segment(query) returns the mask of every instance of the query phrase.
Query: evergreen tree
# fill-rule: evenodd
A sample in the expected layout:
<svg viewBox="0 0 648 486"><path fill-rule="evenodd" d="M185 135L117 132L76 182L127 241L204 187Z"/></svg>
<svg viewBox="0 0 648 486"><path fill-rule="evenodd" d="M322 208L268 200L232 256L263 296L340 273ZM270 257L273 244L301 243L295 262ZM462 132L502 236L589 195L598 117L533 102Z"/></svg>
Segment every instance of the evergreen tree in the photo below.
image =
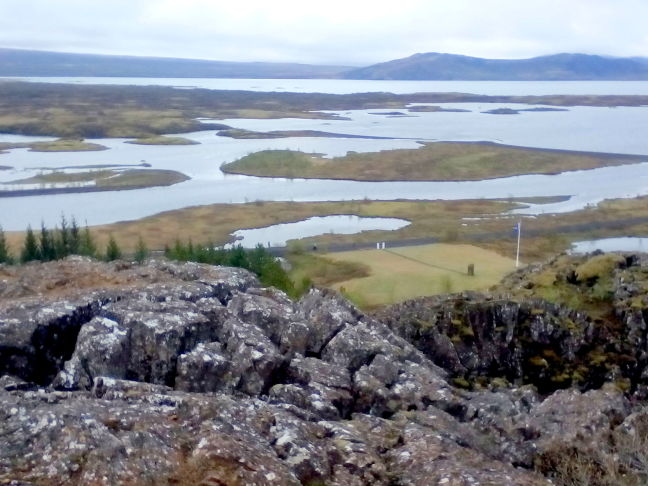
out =
<svg viewBox="0 0 648 486"><path fill-rule="evenodd" d="M234 267L246 268L247 270L249 267L249 263L247 255L245 249L240 245L239 245L232 249L228 253L228 257L224 263L227 265Z"/></svg>
<svg viewBox="0 0 648 486"><path fill-rule="evenodd" d="M63 258L70 254L70 230L66 219L63 213L61 216L61 227L55 233L53 238L56 255L59 258Z"/></svg>
<svg viewBox="0 0 648 486"><path fill-rule="evenodd" d="M13 263L13 259L9 251L2 226L0 226L0 264L4 263L11 264Z"/></svg>
<svg viewBox="0 0 648 486"><path fill-rule="evenodd" d="M21 253L21 262L25 263L30 261L39 260L41 259L40 251L36 237L31 227L32 226L28 226L23 246Z"/></svg>
<svg viewBox="0 0 648 486"><path fill-rule="evenodd" d="M58 253L53 236L50 232L45 226L44 222L41 223L40 244L40 259L43 261L51 261L57 259Z"/></svg>
<svg viewBox="0 0 648 486"><path fill-rule="evenodd" d="M147 259L149 255L149 251L146 245L141 236L140 236L137 244L134 257L137 262L141 264Z"/></svg>
<svg viewBox="0 0 648 486"><path fill-rule="evenodd" d="M97 253L97 248L93 238L87 225L86 226L80 236L79 249L78 254L91 257L96 257Z"/></svg>
<svg viewBox="0 0 648 486"><path fill-rule="evenodd" d="M80 229L77 224L76 220L73 216L71 223L69 234L70 235L69 244L69 254L76 254L76 255L80 254L81 242L81 234Z"/></svg>
<svg viewBox="0 0 648 486"><path fill-rule="evenodd" d="M113 236L111 234L106 248L106 261L113 261L122 258L122 252Z"/></svg>

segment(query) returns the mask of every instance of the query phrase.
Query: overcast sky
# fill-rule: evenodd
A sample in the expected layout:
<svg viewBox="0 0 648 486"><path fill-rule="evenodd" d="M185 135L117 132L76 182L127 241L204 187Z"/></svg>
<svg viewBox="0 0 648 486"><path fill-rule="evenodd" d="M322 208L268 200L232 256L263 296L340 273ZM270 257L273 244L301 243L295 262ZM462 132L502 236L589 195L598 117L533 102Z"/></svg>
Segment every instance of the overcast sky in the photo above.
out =
<svg viewBox="0 0 648 486"><path fill-rule="evenodd" d="M521 58L561 52L579 52L623 56L648 56L648 0L325 0L0 0L0 46L54 51L194 58L237 61L281 61L326 64L364 65L408 56L418 52L444 52L492 58Z"/></svg>

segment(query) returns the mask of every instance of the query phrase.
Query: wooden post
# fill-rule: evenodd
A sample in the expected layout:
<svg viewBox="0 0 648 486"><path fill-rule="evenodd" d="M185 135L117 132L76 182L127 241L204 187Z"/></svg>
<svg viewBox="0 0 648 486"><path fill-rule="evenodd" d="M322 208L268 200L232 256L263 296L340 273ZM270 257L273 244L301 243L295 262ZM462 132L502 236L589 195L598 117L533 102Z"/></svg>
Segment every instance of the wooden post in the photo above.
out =
<svg viewBox="0 0 648 486"><path fill-rule="evenodd" d="M475 274L475 266L472 262L471 264L468 264L467 273L468 276L474 276Z"/></svg>

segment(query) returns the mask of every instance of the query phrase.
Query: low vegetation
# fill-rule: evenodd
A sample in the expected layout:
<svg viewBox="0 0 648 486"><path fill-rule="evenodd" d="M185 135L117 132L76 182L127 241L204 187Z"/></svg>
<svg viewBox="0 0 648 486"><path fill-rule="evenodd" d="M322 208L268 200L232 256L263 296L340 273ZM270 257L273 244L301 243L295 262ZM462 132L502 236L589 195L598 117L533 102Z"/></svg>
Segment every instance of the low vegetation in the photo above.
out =
<svg viewBox="0 0 648 486"><path fill-rule="evenodd" d="M254 249L248 250L238 246L229 249L217 248L211 243L195 245L190 241L186 243L177 240L172 246L165 248L165 256L169 259L244 268L257 274L262 285L275 287L286 292L289 296L298 297L310 286L310 281L302 280L299 285L295 285L276 257L271 254L260 245Z"/></svg>
<svg viewBox="0 0 648 486"><path fill-rule="evenodd" d="M358 135L352 135L311 130L277 130L265 132L261 132L242 129L234 129L223 130L219 131L217 135L238 139L266 139L287 138L296 137L349 138L379 139L384 137L378 137Z"/></svg>
<svg viewBox="0 0 648 486"><path fill-rule="evenodd" d="M382 181L409 180L479 180L525 174L550 174L573 170L589 169L622 164L637 163L646 159L638 156L632 156L521 148L490 143L429 142L419 149L404 149L367 153L350 153L345 156L329 159L306 153L283 150L268 150L251 154L221 167L224 172L257 176Z"/></svg>
<svg viewBox="0 0 648 486"><path fill-rule="evenodd" d="M196 145L201 143L182 137L160 136L153 136L149 137L139 138L138 139L126 141L126 143L140 145Z"/></svg>
<svg viewBox="0 0 648 486"><path fill-rule="evenodd" d="M0 143L0 153L4 153L6 150L21 148L27 148L33 152L71 152L98 151L107 150L107 147L99 144L86 142L81 139L60 139L54 141L44 142L22 143Z"/></svg>
<svg viewBox="0 0 648 486"><path fill-rule="evenodd" d="M9 191L5 191L4 195L17 191L22 195L41 194L51 189L48 185L58 184L67 186L54 188L57 193L68 192L76 192L81 186L85 190L103 191L110 190L137 189L151 187L167 186L186 181L188 177L179 172L168 170L146 169L129 169L123 170L103 169L78 172L67 172L54 170L50 172L46 172L27 178L1 183L7 186L12 186ZM19 185L37 184L41 187L22 189ZM4 193L0 191L0 198Z"/></svg>
<svg viewBox="0 0 648 486"><path fill-rule="evenodd" d="M149 247L140 235L135 242L129 242L135 251L127 256L114 235L109 234L102 252L88 226L81 230L73 217L70 223L62 216L60 225L52 229L47 228L43 223L38 233L28 226L18 255L14 256L8 245L4 232L0 226L0 264L22 264L34 261L52 261L61 259L71 255L79 255L111 261L128 257L139 263L143 263L150 255ZM218 248L211 244L194 244L190 241L186 243L176 240L172 246L165 248L165 256L170 259L244 268L256 273L264 286L273 286L282 290L292 297L297 297L310 287L311 281L303 277L298 285L292 281L278 259L260 246L252 250L246 250L239 246L229 249Z"/></svg>

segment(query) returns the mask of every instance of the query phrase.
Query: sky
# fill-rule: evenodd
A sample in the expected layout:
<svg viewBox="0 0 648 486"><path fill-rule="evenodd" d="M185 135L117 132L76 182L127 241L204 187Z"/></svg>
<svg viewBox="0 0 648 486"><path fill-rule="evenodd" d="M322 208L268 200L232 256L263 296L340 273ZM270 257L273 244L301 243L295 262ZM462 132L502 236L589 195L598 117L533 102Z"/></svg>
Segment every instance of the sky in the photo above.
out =
<svg viewBox="0 0 648 486"><path fill-rule="evenodd" d="M262 0L0 0L0 47L105 54L170 57L239 61L291 62L358 66L391 60L422 52L443 52L490 58L523 58L562 52L577 52L618 56L648 56L648 0Z"/></svg>

